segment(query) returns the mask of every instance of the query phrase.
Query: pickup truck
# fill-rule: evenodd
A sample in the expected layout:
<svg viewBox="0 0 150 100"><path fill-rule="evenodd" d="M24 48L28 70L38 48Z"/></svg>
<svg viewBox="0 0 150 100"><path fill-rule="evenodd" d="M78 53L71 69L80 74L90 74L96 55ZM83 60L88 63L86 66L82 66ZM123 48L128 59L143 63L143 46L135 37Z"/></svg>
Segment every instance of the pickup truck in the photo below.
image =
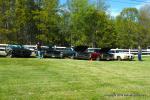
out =
<svg viewBox="0 0 150 100"><path fill-rule="evenodd" d="M133 60L134 59L134 55L123 51L122 49L112 49L108 52L111 54L113 54L114 58L114 60L120 60L118 61L123 60Z"/></svg>

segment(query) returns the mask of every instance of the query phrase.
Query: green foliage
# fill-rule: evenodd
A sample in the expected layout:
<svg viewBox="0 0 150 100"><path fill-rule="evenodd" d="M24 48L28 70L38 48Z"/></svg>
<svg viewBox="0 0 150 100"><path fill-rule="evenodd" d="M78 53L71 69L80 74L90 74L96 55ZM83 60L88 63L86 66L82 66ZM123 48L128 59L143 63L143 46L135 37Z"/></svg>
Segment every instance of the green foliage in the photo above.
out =
<svg viewBox="0 0 150 100"><path fill-rule="evenodd" d="M62 5L59 4L59 0L0 0L0 43L10 43L35 44L38 40L42 41L46 44L52 44L65 46L86 45L93 47L108 47L117 48L115 47L122 48L136 48L138 44L143 47L147 47L150 43L150 18L149 5L144 5L139 11L135 8L125 8L117 18L112 20L107 13L108 6L104 0L96 0L92 1L92 3L87 0L67 0L66 4Z"/></svg>
<svg viewBox="0 0 150 100"><path fill-rule="evenodd" d="M139 12L139 23L141 26L140 36L141 35L143 35L143 39L141 39L142 43L141 46L142 44L145 48L147 45L150 45L150 12L149 8L150 10L150 5L146 5L142 7Z"/></svg>
<svg viewBox="0 0 150 100"><path fill-rule="evenodd" d="M138 13L139 13L137 9L135 8L124 8L121 13L121 17L128 20L134 21L138 21L138 17L139 17Z"/></svg>
<svg viewBox="0 0 150 100"><path fill-rule="evenodd" d="M86 34L88 42L89 45L90 43L92 47L114 47L115 45L114 40L116 40L114 27L113 26L113 22L112 24L111 20L108 19L105 13L105 12L95 10L97 9L92 9L91 11L90 9L88 13L87 11L87 16L85 17L85 21L86 23L85 24L87 29L86 30L87 34Z"/></svg>
<svg viewBox="0 0 150 100"><path fill-rule="evenodd" d="M117 15L116 21L115 19L116 26L115 26L117 31L118 43L118 47L121 48L137 48L139 44L141 47L146 48L149 44L150 46L150 30L149 32L150 26L148 25L149 23L150 18L149 16L148 18L148 14L147 12L150 10L145 9L143 9L148 7L147 5L145 6L139 11L135 8L125 8L121 13L118 17ZM149 15L150 16L150 13Z"/></svg>
<svg viewBox="0 0 150 100"><path fill-rule="evenodd" d="M116 29L118 34L117 38L118 36L118 46L121 48L133 48L137 46L138 40L137 42L137 37L136 37L138 33L137 32L137 28L138 28L136 23L130 20L126 20L126 19L119 18L119 15L118 18L116 20Z"/></svg>

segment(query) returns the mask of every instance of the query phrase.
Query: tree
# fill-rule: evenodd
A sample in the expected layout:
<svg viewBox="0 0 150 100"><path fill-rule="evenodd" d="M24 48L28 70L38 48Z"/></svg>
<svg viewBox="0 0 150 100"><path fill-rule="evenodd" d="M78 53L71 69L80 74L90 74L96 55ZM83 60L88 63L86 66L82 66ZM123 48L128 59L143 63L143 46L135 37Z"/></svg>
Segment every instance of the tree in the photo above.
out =
<svg viewBox="0 0 150 100"><path fill-rule="evenodd" d="M108 19L107 14L106 16L105 12L96 10L97 9L91 9L93 10L89 10L86 16L85 20L86 24L85 22L86 28L86 33L88 44L93 47L116 47L115 41L116 39L115 33L116 34L114 26L112 21Z"/></svg>
<svg viewBox="0 0 150 100"><path fill-rule="evenodd" d="M56 31L58 31L57 28L57 23L58 23L57 21L58 17L57 12L58 0L43 0L45 1L41 1L43 2L39 4L41 5L37 7L40 8L32 13L34 13L34 15L33 19L35 20L37 29L38 29L36 38L38 39L36 40L40 40L46 43L52 43L52 41L55 42L55 36L56 36L58 32Z"/></svg>
<svg viewBox="0 0 150 100"><path fill-rule="evenodd" d="M14 8L15 10L14 4L15 0L10 0L12 1L8 0L0 0L0 31L1 41L2 43L6 43L14 40L15 36L14 38L14 35L11 35L15 33L14 24Z"/></svg>
<svg viewBox="0 0 150 100"><path fill-rule="evenodd" d="M136 22L137 20L138 22L138 15L139 17L138 12L139 11L135 8L124 8L121 13L122 14L120 14L122 18Z"/></svg>
<svg viewBox="0 0 150 100"><path fill-rule="evenodd" d="M88 45L94 47L103 46L105 45L102 45L102 38L105 39L103 38L104 34L108 32L109 31L105 32L104 33L104 29L105 31L109 22L106 13L105 15L105 11L101 9L101 10L97 8L97 6L89 4L88 0L81 0L83 1L77 0L71 0L73 1L68 4L72 6L70 7L69 5L71 11L71 26L72 36L73 44L76 45ZM105 40L105 43L103 44L111 42L112 41L107 42L109 41ZM109 36L112 36L110 32ZM109 46L108 44L107 46Z"/></svg>
<svg viewBox="0 0 150 100"><path fill-rule="evenodd" d="M141 38L139 40L142 46L145 47L149 46L150 44L150 12L149 8L150 10L150 5L146 4L148 5L144 5L144 6L140 8L139 13L139 21L141 32L140 30L139 34Z"/></svg>
<svg viewBox="0 0 150 100"><path fill-rule="evenodd" d="M135 8L125 8L125 10L124 8L118 17L117 15L116 22L116 29L118 34L117 38L118 36L118 47L123 48L133 48L137 47L138 41L137 42L138 36L137 38L138 30L138 10Z"/></svg>
<svg viewBox="0 0 150 100"><path fill-rule="evenodd" d="M80 45L82 44L87 45L86 40L85 29L86 31L85 27L85 23L84 18L86 15L87 10L89 6L88 1L89 0L81 0L83 1L79 0L72 0L71 3L71 10L70 8L71 12L70 10L71 15L70 16L71 25L70 29L71 27L71 31L72 37L71 35L72 40L72 44L75 45Z"/></svg>

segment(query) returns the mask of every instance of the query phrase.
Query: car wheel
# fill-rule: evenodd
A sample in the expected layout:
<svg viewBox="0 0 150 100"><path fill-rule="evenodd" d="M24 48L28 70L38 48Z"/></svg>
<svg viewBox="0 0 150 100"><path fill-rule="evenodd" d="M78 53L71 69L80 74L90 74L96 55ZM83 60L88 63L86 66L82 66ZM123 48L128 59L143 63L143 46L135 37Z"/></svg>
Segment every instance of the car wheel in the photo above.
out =
<svg viewBox="0 0 150 100"><path fill-rule="evenodd" d="M105 59L108 61L111 59L108 57Z"/></svg>
<svg viewBox="0 0 150 100"><path fill-rule="evenodd" d="M53 54L50 55L52 56L50 57L55 58L55 55Z"/></svg>
<svg viewBox="0 0 150 100"><path fill-rule="evenodd" d="M74 59L74 54L69 58Z"/></svg>
<svg viewBox="0 0 150 100"><path fill-rule="evenodd" d="M129 58L129 61L132 61L133 59L133 57Z"/></svg>
<svg viewBox="0 0 150 100"><path fill-rule="evenodd" d="M118 61L121 61L121 57L119 55L117 58Z"/></svg>
<svg viewBox="0 0 150 100"><path fill-rule="evenodd" d="M9 52L7 55L8 58L12 58L13 57L12 52Z"/></svg>
<svg viewBox="0 0 150 100"><path fill-rule="evenodd" d="M64 57L64 55L62 54L60 54L60 58L63 59Z"/></svg>

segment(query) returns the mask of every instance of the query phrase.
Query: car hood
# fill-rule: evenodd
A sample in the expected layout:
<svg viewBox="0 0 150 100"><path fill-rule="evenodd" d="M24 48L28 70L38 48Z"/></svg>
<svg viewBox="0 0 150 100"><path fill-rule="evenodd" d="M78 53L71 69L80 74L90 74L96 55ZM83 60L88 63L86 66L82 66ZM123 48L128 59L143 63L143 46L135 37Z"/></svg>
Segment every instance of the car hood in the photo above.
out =
<svg viewBox="0 0 150 100"><path fill-rule="evenodd" d="M75 46L74 49L74 51L79 52L85 52L83 51L87 50L88 46Z"/></svg>
<svg viewBox="0 0 150 100"><path fill-rule="evenodd" d="M100 53L106 53L111 49L109 48L102 48L101 50L100 48Z"/></svg>

